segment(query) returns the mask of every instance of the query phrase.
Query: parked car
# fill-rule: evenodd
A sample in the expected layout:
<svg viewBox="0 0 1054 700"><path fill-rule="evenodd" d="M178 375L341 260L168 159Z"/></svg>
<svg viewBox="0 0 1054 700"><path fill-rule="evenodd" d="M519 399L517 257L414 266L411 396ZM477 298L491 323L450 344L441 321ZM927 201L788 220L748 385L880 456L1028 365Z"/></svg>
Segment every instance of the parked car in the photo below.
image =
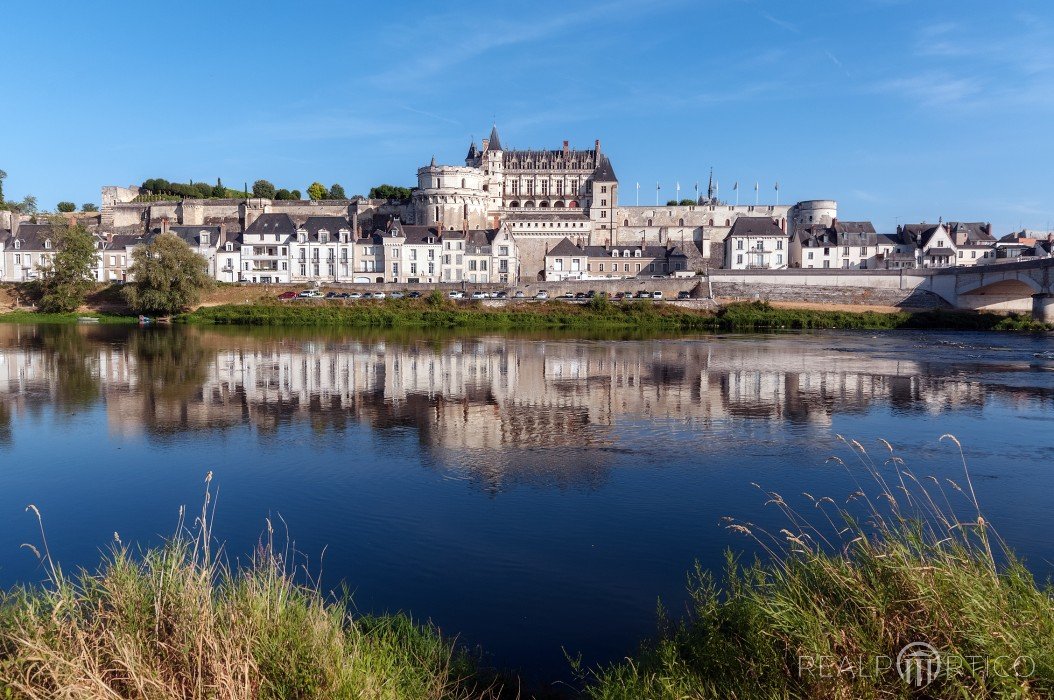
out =
<svg viewBox="0 0 1054 700"><path fill-rule="evenodd" d="M363 294L358 292L352 292L347 295L347 298L352 299L359 299L363 298Z"/></svg>
<svg viewBox="0 0 1054 700"><path fill-rule="evenodd" d="M663 293L662 291L653 291L651 294L651 298L657 300L661 300L664 298Z"/></svg>
<svg viewBox="0 0 1054 700"><path fill-rule="evenodd" d="M522 299L525 298L525 293L521 290L517 290L514 295L514 298L518 299Z"/></svg>
<svg viewBox="0 0 1054 700"><path fill-rule="evenodd" d="M690 292L688 291L680 291L679 293L678 291L677 299L682 300L689 299L690 297Z"/></svg>
<svg viewBox="0 0 1054 700"><path fill-rule="evenodd" d="M639 299L644 299L651 298L651 293L644 291L638 291L634 296L634 298Z"/></svg>
<svg viewBox="0 0 1054 700"><path fill-rule="evenodd" d="M408 298L415 299L419 298L422 296L420 292L416 291L413 291L408 294Z"/></svg>
<svg viewBox="0 0 1054 700"><path fill-rule="evenodd" d="M576 299L586 299L587 297L586 293L584 292L579 292L574 295L575 300Z"/></svg>
<svg viewBox="0 0 1054 700"><path fill-rule="evenodd" d="M400 299L405 297L405 294L401 292L396 291L396 292L391 293L390 298L395 299Z"/></svg>
<svg viewBox="0 0 1054 700"><path fill-rule="evenodd" d="M376 299L383 299L387 298L385 292L381 291L382 292L375 292L373 298Z"/></svg>
<svg viewBox="0 0 1054 700"><path fill-rule="evenodd" d="M545 300L549 299L549 293L545 290L541 290L537 292L534 298L538 300Z"/></svg>
<svg viewBox="0 0 1054 700"><path fill-rule="evenodd" d="M297 297L297 293L293 291L287 291L278 295L278 299L285 300L294 299Z"/></svg>
<svg viewBox="0 0 1054 700"><path fill-rule="evenodd" d="M334 291L329 291L323 296L327 299L334 299L339 297L338 293Z"/></svg>
<svg viewBox="0 0 1054 700"><path fill-rule="evenodd" d="M596 297L597 293L595 290L588 290L590 291L586 292L585 297L591 299Z"/></svg>
<svg viewBox="0 0 1054 700"><path fill-rule="evenodd" d="M495 294L495 298L498 299L507 299L508 297L508 293L504 291L500 291Z"/></svg>
<svg viewBox="0 0 1054 700"><path fill-rule="evenodd" d="M464 292L459 291L451 291L448 295L450 299L460 300L465 298Z"/></svg>
<svg viewBox="0 0 1054 700"><path fill-rule="evenodd" d="M374 293L372 292L367 292L362 295L361 299L374 299L375 297Z"/></svg>
<svg viewBox="0 0 1054 700"><path fill-rule="evenodd" d="M322 296L321 292L314 290L305 290L300 292L297 296L301 298L321 298Z"/></svg>
<svg viewBox="0 0 1054 700"><path fill-rule="evenodd" d="M626 295L622 292L616 292L613 297L615 300L619 300L624 299Z"/></svg>
<svg viewBox="0 0 1054 700"><path fill-rule="evenodd" d="M576 297L570 292L565 292L565 293L561 295L557 298L567 300L572 300Z"/></svg>
<svg viewBox="0 0 1054 700"><path fill-rule="evenodd" d="M485 292L476 291L471 294L471 299L476 300L480 300L488 298Z"/></svg>

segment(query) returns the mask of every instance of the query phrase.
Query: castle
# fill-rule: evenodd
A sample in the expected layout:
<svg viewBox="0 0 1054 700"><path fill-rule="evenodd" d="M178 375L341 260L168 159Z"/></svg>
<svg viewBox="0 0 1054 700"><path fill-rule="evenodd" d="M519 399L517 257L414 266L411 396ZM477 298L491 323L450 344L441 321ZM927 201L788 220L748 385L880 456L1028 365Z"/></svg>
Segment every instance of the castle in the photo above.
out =
<svg viewBox="0 0 1054 700"><path fill-rule="evenodd" d="M648 247L680 261L677 269L700 270L725 266L727 254L725 242L737 220L746 217L769 222L774 230L790 236L796 227L829 226L837 219L837 202L817 199L793 205L733 205L720 201L712 175L706 194L687 204L660 206L630 206L619 203L620 184L611 161L597 139L590 149L571 148L566 140L559 149L506 149L495 125L486 140L470 144L463 164L445 165L432 161L417 170L417 185L409 202L374 200L358 197L346 200L192 199L152 202L135 187L103 187L101 212L96 223L101 251L100 280L123 280L131 250L164 230L178 230L208 258L218 280L248 282L403 282L431 280L461 282L530 282L547 278L546 255L565 239L579 247L597 251L619 245ZM471 242L473 251L483 257L497 239L504 256L494 255L484 270L469 268L454 239ZM431 270L407 255L435 255L434 249L415 251L411 246L441 246L450 267ZM24 272L2 271L4 279L29 279L33 274L23 255L6 267L23 266ZM331 266L325 258L316 265L297 255L330 255L335 255ZM280 236L257 221L282 221ZM374 253L387 250L401 259L386 260Z"/></svg>

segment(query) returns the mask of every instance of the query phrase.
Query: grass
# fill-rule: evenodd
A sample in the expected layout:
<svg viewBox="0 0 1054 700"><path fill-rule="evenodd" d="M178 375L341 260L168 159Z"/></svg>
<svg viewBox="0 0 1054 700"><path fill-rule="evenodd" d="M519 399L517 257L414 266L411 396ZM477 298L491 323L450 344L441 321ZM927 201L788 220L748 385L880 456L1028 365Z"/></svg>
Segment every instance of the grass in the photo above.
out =
<svg viewBox="0 0 1054 700"><path fill-rule="evenodd" d="M474 659L427 626L416 625L404 615L353 618L345 601L325 598L316 586L295 583L290 554L274 548L271 530L248 568L233 570L221 562L209 537L210 495L206 485L206 500L193 531L183 526L165 546L136 555L118 540L100 570L68 578L51 560L45 540L39 556L50 577L47 586L7 592L0 602L0 697L35 699L149 698L153 700L220 699L415 699L494 698L498 688L478 670Z"/></svg>
<svg viewBox="0 0 1054 700"><path fill-rule="evenodd" d="M182 318L189 323L218 325L335 326L385 328L472 328L484 330L581 329L624 329L675 332L719 331L757 331L789 329L923 329L1044 331L1052 328L1026 316L960 311L936 311L891 313L827 311L777 308L762 302L732 304L713 312L683 308L677 305L639 301L612 302L600 297L584 304L572 304L560 301L538 302L514 302L504 306L489 306L476 302L454 303L440 297L426 299L340 302L290 303L271 302L202 308Z"/></svg>
<svg viewBox="0 0 1054 700"><path fill-rule="evenodd" d="M676 620L661 612L659 633L627 661L581 672L580 696L597 700L768 698L1046 698L1054 695L1054 590L1039 586L1002 541L981 510L964 457L959 480L920 477L890 450L886 459L877 463L857 441L848 441L855 464L832 458L847 469L858 487L845 503L804 493L802 512L777 493L766 493L767 505L780 510L787 526L773 534L748 521L726 519L726 527L749 538L760 555L746 565L730 553L723 583L698 565L690 577L689 614ZM274 547L272 524L249 565L235 570L226 565L209 535L211 475L206 478L205 504L191 527L182 526L165 546L136 554L117 539L100 570L69 577L52 561L41 525L41 552L34 548L49 576L46 586L12 590L0 596L0 698L301 699L342 698L447 699L519 697L518 685L481 670L475 659L428 626L416 625L407 616L354 617L345 598L326 597L310 579L298 584L289 553ZM907 684L898 669L898 654L907 644L928 643L941 655L941 672L921 688Z"/></svg>
<svg viewBox="0 0 1054 700"><path fill-rule="evenodd" d="M697 567L690 581L691 609L686 619L661 622L659 637L645 644L633 658L589 674L585 695L593 699L772 698L1046 698L1054 695L1054 604L1051 587L1039 588L1025 567L1004 546L980 510L965 463L963 483L920 480L895 454L879 466L856 441L850 444L871 480L844 505L805 494L810 514L797 513L778 493L767 493L768 503L784 512L788 526L773 535L751 523L728 520L727 527L750 538L765 555L746 565L729 555L724 587L718 587L712 574ZM943 661L942 672L922 688L910 686L897 668L899 651L914 641L934 646ZM966 517L957 516L944 486L953 496L964 495Z"/></svg>
<svg viewBox="0 0 1054 700"><path fill-rule="evenodd" d="M137 322L137 316L118 315L93 312L49 313L44 313L27 310L16 310L0 314L0 322L7 323L23 323L27 324L48 323L64 324L77 323L79 318L89 317L98 319L99 323L116 324L128 324Z"/></svg>

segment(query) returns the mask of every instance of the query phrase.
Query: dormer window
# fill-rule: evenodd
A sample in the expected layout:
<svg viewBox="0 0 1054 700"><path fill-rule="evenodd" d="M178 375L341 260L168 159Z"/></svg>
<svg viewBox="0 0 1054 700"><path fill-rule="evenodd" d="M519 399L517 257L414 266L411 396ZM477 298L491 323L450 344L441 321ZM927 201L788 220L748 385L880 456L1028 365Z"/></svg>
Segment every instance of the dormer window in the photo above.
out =
<svg viewBox="0 0 1054 700"><path fill-rule="evenodd" d="M202 232L200 235L200 245L206 246L210 244L210 234L206 232Z"/></svg>
<svg viewBox="0 0 1054 700"><path fill-rule="evenodd" d="M637 258L641 257L641 250L639 249L634 251L634 257L638 257Z"/></svg>
<svg viewBox="0 0 1054 700"><path fill-rule="evenodd" d="M624 250L622 254L622 257L628 257L630 256L630 252L627 248L627 250Z"/></svg>
<svg viewBox="0 0 1054 700"><path fill-rule="evenodd" d="M228 253L233 251L233 245L230 241L225 244L225 249Z"/></svg>
<svg viewBox="0 0 1054 700"><path fill-rule="evenodd" d="M46 239L44 242L44 248L47 249L51 249L52 245L50 239Z"/></svg>
<svg viewBox="0 0 1054 700"><path fill-rule="evenodd" d="M329 243L329 233L324 231L319 231L319 243Z"/></svg>
<svg viewBox="0 0 1054 700"><path fill-rule="evenodd" d="M617 250L613 250L612 253L612 257L618 257L619 255L618 251Z"/></svg>
<svg viewBox="0 0 1054 700"><path fill-rule="evenodd" d="M297 234L297 239L299 243L305 243L307 238L307 235L305 231L298 231Z"/></svg>
<svg viewBox="0 0 1054 700"><path fill-rule="evenodd" d="M20 240L17 240L17 238L14 242L14 249L16 249L16 250L20 248Z"/></svg>

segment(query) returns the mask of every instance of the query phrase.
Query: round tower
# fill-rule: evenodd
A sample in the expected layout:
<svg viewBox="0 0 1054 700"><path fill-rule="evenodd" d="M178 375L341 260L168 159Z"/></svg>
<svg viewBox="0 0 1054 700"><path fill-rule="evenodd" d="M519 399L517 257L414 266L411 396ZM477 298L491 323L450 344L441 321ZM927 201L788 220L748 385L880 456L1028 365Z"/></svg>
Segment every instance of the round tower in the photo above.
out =
<svg viewBox="0 0 1054 700"><path fill-rule="evenodd" d="M480 169L471 167L446 165L437 165L434 158L429 165L418 169L418 186L412 194L417 224L433 226L441 223L444 230L459 230L465 227L472 229L486 228L487 219L487 194L483 188L484 177Z"/></svg>
<svg viewBox="0 0 1054 700"><path fill-rule="evenodd" d="M837 201L823 199L821 200L808 200L797 203L791 210L790 217L794 230L813 225L831 226L837 218Z"/></svg>

